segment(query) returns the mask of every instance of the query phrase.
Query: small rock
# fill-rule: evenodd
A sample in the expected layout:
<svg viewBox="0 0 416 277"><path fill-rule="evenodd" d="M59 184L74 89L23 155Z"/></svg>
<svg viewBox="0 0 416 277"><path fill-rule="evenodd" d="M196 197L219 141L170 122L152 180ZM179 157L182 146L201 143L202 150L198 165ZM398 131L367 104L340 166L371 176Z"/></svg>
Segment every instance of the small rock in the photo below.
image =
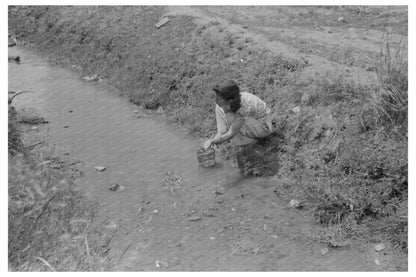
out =
<svg viewBox="0 0 416 277"><path fill-rule="evenodd" d="M155 24L156 28L160 28L161 27L167 23L169 22L169 18L163 18L163 19L159 21L159 22Z"/></svg>
<svg viewBox="0 0 416 277"><path fill-rule="evenodd" d="M37 126L32 126L31 129L35 131L39 129L38 128Z"/></svg>
<svg viewBox="0 0 416 277"><path fill-rule="evenodd" d="M278 238L280 237L277 235L272 235L272 237L277 239Z"/></svg>
<svg viewBox="0 0 416 277"><path fill-rule="evenodd" d="M115 184L111 186L110 189L112 191L122 191L126 188L124 186L117 184Z"/></svg>
<svg viewBox="0 0 416 277"><path fill-rule="evenodd" d="M159 268L161 267L162 264L163 266L168 267L169 266L168 263L162 261L156 260L155 262L155 266Z"/></svg>
<svg viewBox="0 0 416 277"><path fill-rule="evenodd" d="M340 17L337 19L340 23L341 22L345 23L346 21L344 17Z"/></svg>
<svg viewBox="0 0 416 277"><path fill-rule="evenodd" d="M301 110L302 109L298 106L292 109L292 110L295 114L299 114Z"/></svg>
<svg viewBox="0 0 416 277"><path fill-rule="evenodd" d="M140 206L138 209L138 213L140 213L144 210L143 207Z"/></svg>
<svg viewBox="0 0 416 277"><path fill-rule="evenodd" d="M321 250L321 254L324 255L328 254L329 253L329 249L326 247L322 249Z"/></svg>
<svg viewBox="0 0 416 277"><path fill-rule="evenodd" d="M292 199L289 204L291 208L293 208L297 209L301 207L301 205L299 201L295 199Z"/></svg>
<svg viewBox="0 0 416 277"><path fill-rule="evenodd" d="M380 266L381 264L381 263L376 257L375 262L376 264Z"/></svg>
<svg viewBox="0 0 416 277"><path fill-rule="evenodd" d="M374 248L377 252L383 251L385 248L385 244L383 243L382 243L375 245Z"/></svg>
<svg viewBox="0 0 416 277"><path fill-rule="evenodd" d="M69 125L65 125L62 127L67 128L69 127Z"/></svg>
<svg viewBox="0 0 416 277"><path fill-rule="evenodd" d="M82 79L85 81L96 81L100 79L100 77L96 74L92 76L84 76Z"/></svg>
<svg viewBox="0 0 416 277"><path fill-rule="evenodd" d="M217 238L213 237L210 237L209 236L210 240L215 240Z"/></svg>
<svg viewBox="0 0 416 277"><path fill-rule="evenodd" d="M197 221L202 219L198 216L192 216L188 218L188 221Z"/></svg>
<svg viewBox="0 0 416 277"><path fill-rule="evenodd" d="M94 167L96 170L101 172L107 169L106 168L106 167L101 166L98 166Z"/></svg>
<svg viewBox="0 0 416 277"><path fill-rule="evenodd" d="M74 110L69 110L68 113L72 113L73 111Z"/></svg>
<svg viewBox="0 0 416 277"><path fill-rule="evenodd" d="M216 189L214 193L216 195L220 195L224 194L225 191L224 188L220 187Z"/></svg>
<svg viewBox="0 0 416 277"><path fill-rule="evenodd" d="M236 209L232 207L231 210L232 212L236 212Z"/></svg>
<svg viewBox="0 0 416 277"><path fill-rule="evenodd" d="M139 110L134 110L134 114L135 112L137 115L138 111Z"/></svg>
<svg viewBox="0 0 416 277"><path fill-rule="evenodd" d="M263 230L270 234L273 232L273 228L269 226L266 224L263 225Z"/></svg>
<svg viewBox="0 0 416 277"><path fill-rule="evenodd" d="M154 211L153 209L153 213L156 213L154 214L158 213L158 211L156 208Z"/></svg>

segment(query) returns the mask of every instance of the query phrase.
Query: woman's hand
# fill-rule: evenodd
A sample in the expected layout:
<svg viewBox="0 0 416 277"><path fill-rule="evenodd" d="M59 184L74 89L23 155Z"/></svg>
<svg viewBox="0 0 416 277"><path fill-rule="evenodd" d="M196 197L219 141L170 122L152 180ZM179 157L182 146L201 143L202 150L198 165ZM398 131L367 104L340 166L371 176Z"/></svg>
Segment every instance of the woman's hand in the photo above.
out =
<svg viewBox="0 0 416 277"><path fill-rule="evenodd" d="M206 150L210 147L212 146L212 139L208 139L208 140L204 142L203 146L204 150Z"/></svg>

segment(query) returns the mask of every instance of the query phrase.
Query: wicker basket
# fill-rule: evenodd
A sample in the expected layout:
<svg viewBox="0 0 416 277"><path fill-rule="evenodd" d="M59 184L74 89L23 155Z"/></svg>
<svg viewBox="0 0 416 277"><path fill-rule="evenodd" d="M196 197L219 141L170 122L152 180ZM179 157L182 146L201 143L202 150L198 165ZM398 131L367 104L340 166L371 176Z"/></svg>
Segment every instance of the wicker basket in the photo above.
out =
<svg viewBox="0 0 416 277"><path fill-rule="evenodd" d="M212 148L211 148L207 150L199 149L197 152L197 158L200 165L200 166L205 168L214 167L216 163L215 160L215 150Z"/></svg>

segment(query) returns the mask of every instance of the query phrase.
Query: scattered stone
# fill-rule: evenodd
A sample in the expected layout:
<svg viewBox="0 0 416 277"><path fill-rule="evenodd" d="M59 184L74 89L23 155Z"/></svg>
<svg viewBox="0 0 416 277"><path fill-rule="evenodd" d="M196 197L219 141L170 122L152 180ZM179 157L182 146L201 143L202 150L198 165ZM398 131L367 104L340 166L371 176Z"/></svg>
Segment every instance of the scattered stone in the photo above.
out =
<svg viewBox="0 0 416 277"><path fill-rule="evenodd" d="M188 218L188 221L197 221L202 219L198 216L192 216Z"/></svg>
<svg viewBox="0 0 416 277"><path fill-rule="evenodd" d="M32 126L31 129L35 131L39 129L38 128L37 126Z"/></svg>
<svg viewBox="0 0 416 277"><path fill-rule="evenodd" d="M107 169L106 168L106 167L101 166L98 166L94 167L96 170L101 172Z"/></svg>
<svg viewBox="0 0 416 277"><path fill-rule="evenodd" d="M231 209L232 212L236 212L236 210L233 206Z"/></svg>
<svg viewBox="0 0 416 277"><path fill-rule="evenodd" d="M126 188L124 186L117 184L115 184L111 186L110 189L112 191L122 191Z"/></svg>
<svg viewBox="0 0 416 277"><path fill-rule="evenodd" d="M210 240L215 240L217 238L213 237L210 237L209 236Z"/></svg>
<svg viewBox="0 0 416 277"><path fill-rule="evenodd" d="M220 187L216 189L214 193L216 194L214 195L220 195L224 194L225 190L223 187Z"/></svg>
<svg viewBox="0 0 416 277"><path fill-rule="evenodd" d="M280 237L277 235L272 235L272 237L277 239L278 238Z"/></svg>
<svg viewBox="0 0 416 277"><path fill-rule="evenodd" d="M167 17L164 18L157 23L155 24L156 28L160 28L161 27L169 22L169 18L165 18Z"/></svg>
<svg viewBox="0 0 416 277"><path fill-rule="evenodd" d="M154 214L158 213L158 211L156 208L154 211L153 209L153 213L156 213Z"/></svg>
<svg viewBox="0 0 416 277"><path fill-rule="evenodd" d="M302 109L298 106L292 109L292 110L295 114L299 114L301 110Z"/></svg>
<svg viewBox="0 0 416 277"><path fill-rule="evenodd" d="M69 125L65 125L62 127L67 128L69 127Z"/></svg>
<svg viewBox="0 0 416 277"><path fill-rule="evenodd" d="M155 266L159 268L163 265L164 267L168 267L169 266L168 263L162 261L156 260L155 262Z"/></svg>
<svg viewBox="0 0 416 277"><path fill-rule="evenodd" d="M294 199L292 199L289 204L291 208L293 208L297 209L301 208L301 204L298 200Z"/></svg>
<svg viewBox="0 0 416 277"><path fill-rule="evenodd" d="M345 23L346 21L344 17L340 17L337 19L340 23L341 22Z"/></svg>
<svg viewBox="0 0 416 277"><path fill-rule="evenodd" d="M385 245L384 243L380 243L376 245L375 244L374 249L378 252L380 252L384 250L385 249Z"/></svg>
<svg viewBox="0 0 416 277"><path fill-rule="evenodd" d="M101 78L97 75L99 74L95 74L92 76L84 76L82 79L85 81L96 81L100 79Z"/></svg>
<svg viewBox="0 0 416 277"><path fill-rule="evenodd" d="M326 247L322 249L321 250L321 254L324 255L328 254L329 253L329 249Z"/></svg>
<svg viewBox="0 0 416 277"><path fill-rule="evenodd" d="M137 115L138 111L139 110L134 110L134 114L135 112Z"/></svg>

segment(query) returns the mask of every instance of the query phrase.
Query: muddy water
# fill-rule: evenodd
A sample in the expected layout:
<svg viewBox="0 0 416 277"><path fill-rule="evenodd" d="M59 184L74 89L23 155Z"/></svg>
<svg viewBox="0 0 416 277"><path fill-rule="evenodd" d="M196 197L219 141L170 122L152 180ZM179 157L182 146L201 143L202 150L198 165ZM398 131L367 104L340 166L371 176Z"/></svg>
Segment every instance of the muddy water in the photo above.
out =
<svg viewBox="0 0 416 277"><path fill-rule="evenodd" d="M309 213L285 208L286 203L275 197L273 183L279 180L253 179L240 180L237 172L226 164L222 168L204 169L199 167L194 153L201 142L186 137L172 128L152 119L138 117L134 110L142 111L117 94L114 90L98 82L90 83L83 81L78 73L47 64L45 59L25 49L9 48L9 55L19 55L22 61L19 65L9 63L9 90L21 91L28 90L36 92L15 97L16 109L34 108L50 122L46 125L39 126L39 134L45 135L58 154L70 153L62 157L83 161L76 166L85 174L76 181L85 191L89 198L101 204L96 222L105 224L105 231L114 235L110 244L110 254L116 263L114 270L179 271L265 271L363 271L376 270L366 262L365 256L350 249L332 250L324 256L319 252L324 246L311 239L316 231ZM108 188L116 183L126 189L115 193ZM94 166L103 166L107 169L102 172L95 170ZM167 182L167 176L175 179Z"/></svg>

